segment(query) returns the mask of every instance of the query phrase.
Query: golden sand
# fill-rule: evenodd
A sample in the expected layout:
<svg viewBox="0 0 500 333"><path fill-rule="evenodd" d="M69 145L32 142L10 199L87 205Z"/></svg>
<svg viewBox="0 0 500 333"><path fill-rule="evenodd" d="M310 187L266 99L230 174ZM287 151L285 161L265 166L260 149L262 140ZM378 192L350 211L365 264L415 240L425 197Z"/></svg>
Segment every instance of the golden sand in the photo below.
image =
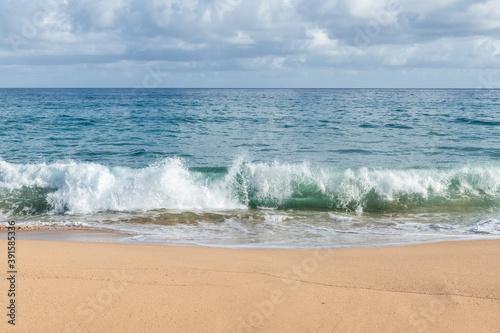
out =
<svg viewBox="0 0 500 333"><path fill-rule="evenodd" d="M0 325L0 332L388 332L500 332L500 240L448 242L413 246L365 249L319 250L243 250L102 243L39 241L17 241L16 326L7 324L8 283L5 268L1 271L0 302L4 313ZM0 255L6 260L7 241L1 240Z"/></svg>

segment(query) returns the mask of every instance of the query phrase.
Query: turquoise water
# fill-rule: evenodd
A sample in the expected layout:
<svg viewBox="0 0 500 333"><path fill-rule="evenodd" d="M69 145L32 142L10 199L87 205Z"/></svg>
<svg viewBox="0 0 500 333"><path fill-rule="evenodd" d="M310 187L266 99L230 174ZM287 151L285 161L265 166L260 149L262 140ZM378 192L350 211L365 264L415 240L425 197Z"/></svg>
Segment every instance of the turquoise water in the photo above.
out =
<svg viewBox="0 0 500 333"><path fill-rule="evenodd" d="M497 237L500 233L500 90L338 89L0 89L1 126L0 131L0 216L2 220L15 219L21 225L49 228L86 228L129 233L122 240L171 244L273 248L347 247L404 244L441 240Z"/></svg>

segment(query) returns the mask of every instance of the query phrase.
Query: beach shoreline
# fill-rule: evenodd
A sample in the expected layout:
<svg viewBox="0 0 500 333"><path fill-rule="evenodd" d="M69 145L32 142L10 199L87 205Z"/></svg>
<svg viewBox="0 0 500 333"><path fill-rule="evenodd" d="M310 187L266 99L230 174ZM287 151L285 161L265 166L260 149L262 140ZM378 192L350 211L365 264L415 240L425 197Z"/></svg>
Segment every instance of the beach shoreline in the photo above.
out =
<svg viewBox="0 0 500 333"><path fill-rule="evenodd" d="M484 234L468 235L433 235L426 238L419 239L393 240L377 241L373 239L364 243L358 242L350 244L345 242L338 244L333 243L328 245L322 244L305 246L301 243L297 244L269 244L261 242L253 242L237 244L233 243L216 242L212 243L189 240L182 241L151 237L151 235L145 234L140 234L124 230L115 229L80 227L68 227L60 226L46 227L42 226L25 228L25 226L19 227L16 225L17 240L30 241L84 242L95 243L111 243L135 245L156 245L161 246L214 248L252 250L311 250L360 249L380 248L387 247L399 247L446 242L477 241L500 239L500 236L494 234L488 235ZM0 227L0 239L7 239L7 225Z"/></svg>
<svg viewBox="0 0 500 333"><path fill-rule="evenodd" d="M0 324L2 331L107 332L167 331L178 332L279 332L354 332L495 331L500 328L500 285L499 240L446 242L395 247L319 250L251 250L96 242L38 241L21 239L17 243L17 268L16 326L8 325L6 315ZM4 268L1 274L1 303L7 307L9 282ZM7 261L7 240L2 236L0 251Z"/></svg>

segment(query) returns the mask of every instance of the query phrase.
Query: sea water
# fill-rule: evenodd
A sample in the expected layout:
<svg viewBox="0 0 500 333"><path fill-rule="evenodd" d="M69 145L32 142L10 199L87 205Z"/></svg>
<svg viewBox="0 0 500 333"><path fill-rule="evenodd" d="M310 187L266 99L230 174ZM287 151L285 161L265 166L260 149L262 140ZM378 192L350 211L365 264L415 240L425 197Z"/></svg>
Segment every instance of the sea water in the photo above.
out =
<svg viewBox="0 0 500 333"><path fill-rule="evenodd" d="M0 89L0 217L2 224L14 219L20 227L94 229L124 233L125 242L253 248L327 248L393 245L445 240L493 238L500 235L500 90L380 89Z"/></svg>

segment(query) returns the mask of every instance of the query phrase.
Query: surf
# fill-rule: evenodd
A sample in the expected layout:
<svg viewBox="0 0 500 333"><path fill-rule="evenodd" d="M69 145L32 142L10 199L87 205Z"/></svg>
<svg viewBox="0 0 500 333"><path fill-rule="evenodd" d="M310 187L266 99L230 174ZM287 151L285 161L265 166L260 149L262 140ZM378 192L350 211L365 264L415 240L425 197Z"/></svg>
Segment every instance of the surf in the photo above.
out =
<svg viewBox="0 0 500 333"><path fill-rule="evenodd" d="M221 209L252 209L321 210L366 213L414 212L422 211L449 212L458 210L477 211L496 209L500 207L500 165L490 164L443 168L422 167L404 168L370 168L366 167L348 168L314 167L306 163L253 163L244 158L235 159L229 166L201 167L189 167L182 158L167 158L151 164L145 168L111 167L97 163L71 161L31 164L18 164L0 161L0 209L3 214L13 215L64 214L89 214L108 211L146 211L156 209L198 210Z"/></svg>

